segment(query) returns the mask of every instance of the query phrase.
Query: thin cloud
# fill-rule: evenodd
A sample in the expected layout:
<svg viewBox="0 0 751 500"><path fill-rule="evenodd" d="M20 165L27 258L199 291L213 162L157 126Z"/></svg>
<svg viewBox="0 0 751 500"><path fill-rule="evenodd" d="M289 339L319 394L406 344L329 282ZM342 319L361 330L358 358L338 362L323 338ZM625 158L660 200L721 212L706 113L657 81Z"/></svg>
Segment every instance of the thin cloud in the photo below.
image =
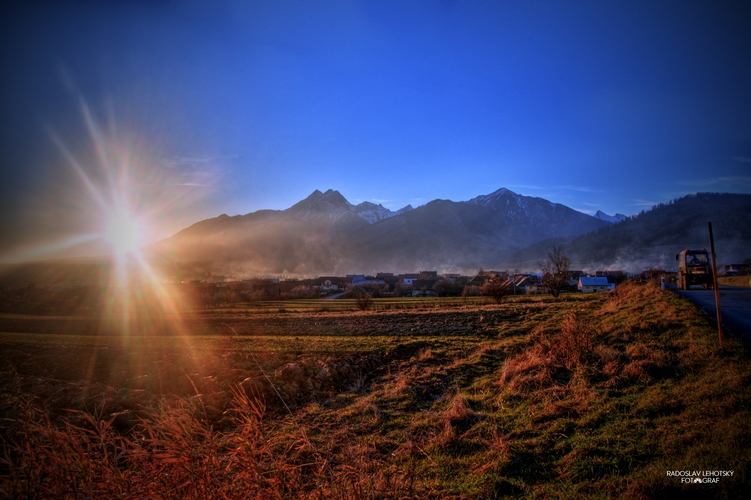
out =
<svg viewBox="0 0 751 500"><path fill-rule="evenodd" d="M659 204L659 202L640 199L633 199L634 203L631 205L636 206L651 207Z"/></svg>
<svg viewBox="0 0 751 500"><path fill-rule="evenodd" d="M187 182L189 183L176 183L172 185L174 186L178 186L197 187L208 187L210 186L206 184Z"/></svg>
<svg viewBox="0 0 751 500"><path fill-rule="evenodd" d="M546 189L540 186L531 185L519 184L507 184L508 188L521 189L539 190L544 189Z"/></svg>
<svg viewBox="0 0 751 500"><path fill-rule="evenodd" d="M205 164L217 161L231 159L238 159L240 155L217 155L219 156L197 157L174 157L170 159L166 159L161 162L168 167L193 166L200 164Z"/></svg>
<svg viewBox="0 0 751 500"><path fill-rule="evenodd" d="M199 176L210 177L219 176L223 175L222 172L212 171L194 171L194 172L187 173L192 176Z"/></svg>
<svg viewBox="0 0 751 500"><path fill-rule="evenodd" d="M553 187L559 189L576 191L581 192L593 193L598 192L603 192L600 190L593 189L587 186L580 186L570 185L568 186L561 186Z"/></svg>
<svg viewBox="0 0 751 500"><path fill-rule="evenodd" d="M549 190L572 191L592 193L604 192L602 190L594 189L588 186L574 185L548 186L543 186L520 184L509 184L507 187L517 189L542 190Z"/></svg>
<svg viewBox="0 0 751 500"><path fill-rule="evenodd" d="M723 177L718 177L707 179L691 181L685 181L680 184L691 186L706 187L721 185L727 185L730 187L736 187L739 185L751 187L751 176L721 176Z"/></svg>
<svg viewBox="0 0 751 500"><path fill-rule="evenodd" d="M733 160L737 162L746 163L751 163L751 158L747 157L733 157Z"/></svg>

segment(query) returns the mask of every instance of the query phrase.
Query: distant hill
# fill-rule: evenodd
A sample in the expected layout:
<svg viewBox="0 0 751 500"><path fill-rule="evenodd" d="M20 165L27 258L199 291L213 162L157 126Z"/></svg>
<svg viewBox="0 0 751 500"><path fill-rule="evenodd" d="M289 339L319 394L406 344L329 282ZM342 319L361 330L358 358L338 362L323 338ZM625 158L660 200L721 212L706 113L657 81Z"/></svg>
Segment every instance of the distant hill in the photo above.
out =
<svg viewBox="0 0 751 500"><path fill-rule="evenodd" d="M552 244L564 244L567 255L572 259L572 267L584 269L617 269L638 271L655 266L666 269L676 269L675 254L686 248L709 248L709 243L707 222L712 222L718 263L738 263L751 256L751 195L739 194L698 193L656 206L650 210L587 234L571 238L561 238L538 242L517 252L510 260L509 265L527 268L534 267L545 255Z"/></svg>
<svg viewBox="0 0 751 500"><path fill-rule="evenodd" d="M337 191L314 191L310 196L285 210L263 210L233 218L225 215L199 222L147 249L149 256L161 262L203 262L231 268L229 272L245 274L342 274L358 272L392 271L397 272L421 269L465 270L503 265L517 251L533 243L550 238L567 238L609 226L609 223L541 198L522 196L505 189L464 202L435 200L414 210L410 205L396 212L368 202L353 206Z"/></svg>

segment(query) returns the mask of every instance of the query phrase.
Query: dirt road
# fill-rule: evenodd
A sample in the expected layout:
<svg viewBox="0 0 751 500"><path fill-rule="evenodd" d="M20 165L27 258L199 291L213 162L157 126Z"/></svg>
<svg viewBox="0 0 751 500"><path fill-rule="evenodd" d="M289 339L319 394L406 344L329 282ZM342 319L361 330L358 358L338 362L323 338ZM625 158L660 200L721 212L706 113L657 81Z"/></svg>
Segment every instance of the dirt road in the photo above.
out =
<svg viewBox="0 0 751 500"><path fill-rule="evenodd" d="M751 344L751 288L720 286L720 300L723 322L723 327L727 333L742 339L747 344ZM674 284L668 287L681 296L686 298L703 310L716 323L716 312L714 291L701 289L697 287L686 291L678 290Z"/></svg>

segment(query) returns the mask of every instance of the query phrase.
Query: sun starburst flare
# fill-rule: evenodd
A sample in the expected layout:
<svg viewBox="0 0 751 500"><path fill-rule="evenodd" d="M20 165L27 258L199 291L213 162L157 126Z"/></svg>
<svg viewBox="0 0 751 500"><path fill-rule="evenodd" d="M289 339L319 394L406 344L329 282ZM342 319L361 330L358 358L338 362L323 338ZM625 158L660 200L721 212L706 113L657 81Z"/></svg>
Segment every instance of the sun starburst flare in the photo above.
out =
<svg viewBox="0 0 751 500"><path fill-rule="evenodd" d="M165 215L187 203L183 190L171 191L164 188L175 185L174 178L156 168L154 156L141 142L122 137L122 128L112 127L109 134L103 133L86 104L80 102L95 154L94 159L85 152L77 156L54 130L50 129L50 136L76 179L71 198L65 199L65 206L76 206L79 210L76 215L87 233L25 251L27 255L42 255L56 248L87 242L106 244L108 258L97 258L97 269L104 271L99 279L97 272L81 277L82 281L90 280L102 290L100 310L95 311L99 318L98 334L118 336L129 355L138 358L143 351L151 348L147 339L170 332L181 338L181 344L197 361L201 357L182 318L187 303L181 302L173 287L165 284L157 269L153 267L143 247L156 234L149 221L164 221ZM95 352L88 367L92 377L97 360Z"/></svg>
<svg viewBox="0 0 751 500"><path fill-rule="evenodd" d="M142 242L142 231L138 219L125 208L119 207L108 214L103 234L103 236L111 248L113 253L118 259L122 259L129 254L138 251Z"/></svg>

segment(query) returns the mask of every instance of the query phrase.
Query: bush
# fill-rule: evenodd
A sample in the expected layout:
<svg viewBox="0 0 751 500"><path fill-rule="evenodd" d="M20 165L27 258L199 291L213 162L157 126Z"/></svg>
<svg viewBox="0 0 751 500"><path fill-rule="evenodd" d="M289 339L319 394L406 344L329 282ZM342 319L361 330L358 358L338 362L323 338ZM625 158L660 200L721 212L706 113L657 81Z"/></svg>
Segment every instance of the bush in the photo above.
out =
<svg viewBox="0 0 751 500"><path fill-rule="evenodd" d="M593 351L593 343L594 331L590 325L586 324L579 319L575 313L573 313L561 322L561 330L554 345L557 357L562 361L566 368L570 369L582 363L589 358Z"/></svg>
<svg viewBox="0 0 751 500"><path fill-rule="evenodd" d="M490 297L497 303L501 303L504 297L511 294L511 290L508 282L502 282L499 280L492 280L483 285L480 289L481 295Z"/></svg>
<svg viewBox="0 0 751 500"><path fill-rule="evenodd" d="M361 311L368 310L372 306L373 298L371 294L366 292L362 290L355 293L355 297L357 306Z"/></svg>

